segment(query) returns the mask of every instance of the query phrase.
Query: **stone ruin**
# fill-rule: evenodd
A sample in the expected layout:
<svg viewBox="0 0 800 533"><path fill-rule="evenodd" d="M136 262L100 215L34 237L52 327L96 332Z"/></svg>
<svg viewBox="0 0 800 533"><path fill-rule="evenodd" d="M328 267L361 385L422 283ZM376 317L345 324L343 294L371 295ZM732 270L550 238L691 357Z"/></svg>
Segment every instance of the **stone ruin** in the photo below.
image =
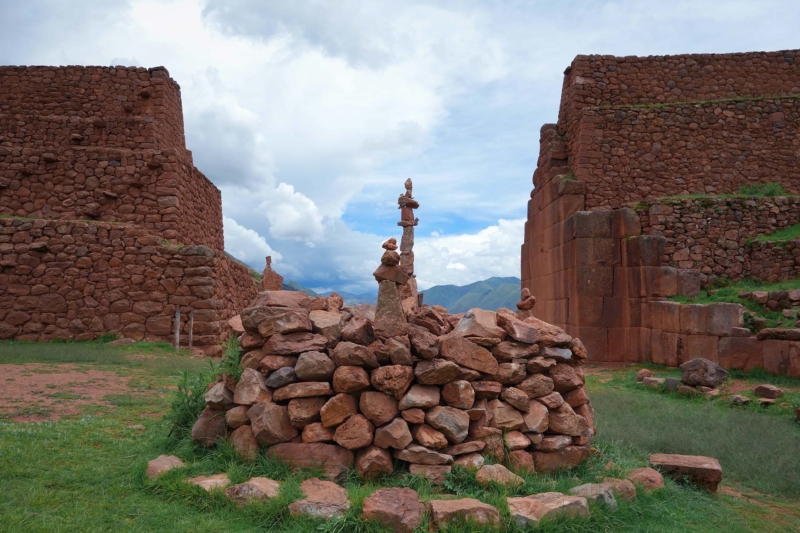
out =
<svg viewBox="0 0 800 533"><path fill-rule="evenodd" d="M40 341L62 338L85 340L110 332L132 339L172 340L177 324L182 345L192 342L212 354L219 354L219 341L227 334L226 321L255 296L258 290L249 269L224 255L220 191L193 165L192 153L185 146L180 88L164 68L70 67L0 67L0 338ZM180 324L175 323L176 310L180 310Z"/></svg>
<svg viewBox="0 0 800 533"><path fill-rule="evenodd" d="M540 300L532 314L583 340L593 361L646 362L676 366L696 358L706 358L728 369L765 368L768 372L800 375L800 330L760 332L756 337L744 325L744 308L738 304L684 305L666 299L677 294L691 297L720 277L734 281L751 278L768 282L800 278L800 241L774 243L757 241L754 237L800 223L800 136L800 51L637 57L577 56L565 71L558 123L543 125L521 256L521 283ZM777 183L791 196L729 196L754 183Z"/></svg>
<svg viewBox="0 0 800 533"><path fill-rule="evenodd" d="M581 364L588 354L580 340L530 315L535 299L525 290L517 312L505 308L496 312L476 309L455 316L440 306L419 305L413 275L413 227L416 223L410 180L401 199L403 238L399 255L395 239L386 240L380 266L374 274L380 286L376 306L345 307L339 296L312 298L300 292L263 291L240 313L244 331L239 338L242 377L223 376L209 386L205 399L207 406L192 429L193 440L209 446L226 437L244 459L254 460L263 445L268 456L300 468L320 464L333 479L353 464L363 478L393 472L393 458L409 463L410 472L441 483L452 464L479 469L489 455L517 470L549 472L578 464L589 457L594 433L593 411L585 390ZM480 469L477 479L514 482L517 477L500 466Z"/></svg>

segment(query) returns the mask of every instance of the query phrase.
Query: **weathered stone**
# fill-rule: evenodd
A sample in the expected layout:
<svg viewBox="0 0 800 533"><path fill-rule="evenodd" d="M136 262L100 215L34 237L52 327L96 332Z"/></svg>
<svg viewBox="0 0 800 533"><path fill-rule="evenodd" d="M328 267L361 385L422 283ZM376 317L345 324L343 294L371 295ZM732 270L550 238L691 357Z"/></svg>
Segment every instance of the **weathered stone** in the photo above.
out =
<svg viewBox="0 0 800 533"><path fill-rule="evenodd" d="M477 400L484 399L493 400L499 397L503 389L502 384L494 381L473 381L471 384L475 393L475 399Z"/></svg>
<svg viewBox="0 0 800 533"><path fill-rule="evenodd" d="M350 502L347 494L347 490L333 482L321 480L317 478L312 478L301 483L300 490L304 493L305 498L294 502L289 505L289 509L292 515L304 515L316 518L330 519L336 517L343 517L350 507Z"/></svg>
<svg viewBox="0 0 800 533"><path fill-rule="evenodd" d="M258 364L258 369L266 375L285 367L294 367L297 361L297 357L289 356L268 355L261 358Z"/></svg>
<svg viewBox="0 0 800 533"><path fill-rule="evenodd" d="M408 326L405 313L403 310L400 296L395 283L391 281L381 281L379 285L376 313L373 325L375 336L381 338L389 338L403 335L408 332Z"/></svg>
<svg viewBox="0 0 800 533"><path fill-rule="evenodd" d="M523 321L510 314L504 313L497 313L497 323L508 335L512 339L525 344L536 344L542 337L542 333L526 321Z"/></svg>
<svg viewBox="0 0 800 533"><path fill-rule="evenodd" d="M445 453L449 455L456 456L479 452L483 451L487 445L484 442L475 440L477 441L470 441L457 444L448 448Z"/></svg>
<svg viewBox="0 0 800 533"><path fill-rule="evenodd" d="M549 431L564 435L569 435L575 437L579 436L588 429L588 422L581 416L576 414L568 404L564 403L557 409L550 410L548 418Z"/></svg>
<svg viewBox="0 0 800 533"><path fill-rule="evenodd" d="M363 368L354 366L343 366L337 368L333 376L333 391L337 393L353 393L370 387L370 376Z"/></svg>
<svg viewBox="0 0 800 533"><path fill-rule="evenodd" d="M504 385L516 385L524 381L527 376L525 364L520 362L510 362L506 363L502 363L498 365L498 370L492 377L493 380Z"/></svg>
<svg viewBox="0 0 800 533"><path fill-rule="evenodd" d="M407 424L402 418L396 418L389 423L377 429L375 433L374 445L383 448L387 448L402 449L408 446L412 441L412 436Z"/></svg>
<svg viewBox="0 0 800 533"><path fill-rule="evenodd" d="M364 519L377 522L397 533L411 533L421 524L425 508L416 492L409 488L383 488L376 491L364 500L362 514Z"/></svg>
<svg viewBox="0 0 800 533"><path fill-rule="evenodd" d="M665 378L647 377L642 380L643 386L653 389L659 389L663 386L665 382Z"/></svg>
<svg viewBox="0 0 800 533"><path fill-rule="evenodd" d="M514 387L507 388L504 388L501 394L501 398L511 405L512 407L526 414L530 409L530 405L531 401L527 394L523 391Z"/></svg>
<svg viewBox="0 0 800 533"><path fill-rule="evenodd" d="M248 416L251 421L252 430L257 442L262 445L268 446L289 441L296 437L300 433L297 429L291 425L288 413L288 407L269 402L255 404L248 412Z"/></svg>
<svg viewBox="0 0 800 533"><path fill-rule="evenodd" d="M529 377L519 384L515 387L523 391L531 398L536 398L548 394L554 390L554 384L552 379L541 374L536 374Z"/></svg>
<svg viewBox="0 0 800 533"><path fill-rule="evenodd" d="M362 414L376 426L380 426L390 421L399 414L398 403L393 397L381 392L367 391L360 395L359 407Z"/></svg>
<svg viewBox="0 0 800 533"><path fill-rule="evenodd" d="M278 389L297 381L297 377L293 367L283 367L271 373L265 380L265 385L269 388Z"/></svg>
<svg viewBox="0 0 800 533"><path fill-rule="evenodd" d="M240 314L244 329L251 334L258 334L265 338L275 334L311 331L311 324L308 311L301 308L255 306L246 308Z"/></svg>
<svg viewBox="0 0 800 533"><path fill-rule="evenodd" d="M728 372L716 364L706 359L698 358L684 363L680 365L682 372L682 381L687 385L698 386L717 387L728 378Z"/></svg>
<svg viewBox="0 0 800 533"><path fill-rule="evenodd" d="M380 367L375 354L366 347L350 342L341 342L333 349L332 358L337 367L346 366L356 366L374 369Z"/></svg>
<svg viewBox="0 0 800 533"><path fill-rule="evenodd" d="M149 479L153 480L170 470L174 468L180 468L186 465L179 457L173 456L162 455L148 462L148 466L145 474Z"/></svg>
<svg viewBox="0 0 800 533"><path fill-rule="evenodd" d="M439 356L439 338L428 331L424 328L413 325L409 325L408 333L413 353L422 359L431 359Z"/></svg>
<svg viewBox="0 0 800 533"><path fill-rule="evenodd" d="M540 355L545 358L554 360L561 363L569 363L574 362L573 353L569 348L553 347L545 347L540 350Z"/></svg>
<svg viewBox="0 0 800 533"><path fill-rule="evenodd" d="M359 450L356 454L355 463L356 469L362 479L371 479L377 477L382 474L391 474L393 471L393 461L390 453L384 449L374 446L370 446Z"/></svg>
<svg viewBox="0 0 800 533"><path fill-rule="evenodd" d="M648 369L644 368L646 369L641 369L637 372L636 381L638 382L642 382L644 378L649 377L653 377L653 371L650 369Z"/></svg>
<svg viewBox="0 0 800 533"><path fill-rule="evenodd" d="M413 428L412 432L412 436L415 441L425 447L440 450L447 448L448 442L444 434L438 431L426 424L422 424Z"/></svg>
<svg viewBox="0 0 800 533"><path fill-rule="evenodd" d="M218 440L224 438L227 434L227 428L225 420L225 411L216 410L206 407L201 413L198 419L192 427L191 436L194 441L206 446L214 446Z"/></svg>
<svg viewBox="0 0 800 533"><path fill-rule="evenodd" d="M233 394L222 381L212 386L206 393L204 399L210 409L222 410L230 408L234 405Z"/></svg>
<svg viewBox="0 0 800 533"><path fill-rule="evenodd" d="M453 332L465 337L495 338L502 341L506 334L502 328L497 325L496 312L475 308L467 311L454 328Z"/></svg>
<svg viewBox="0 0 800 533"><path fill-rule="evenodd" d="M413 368L401 365L390 365L381 367L372 371L371 376L371 385L380 391L391 395L399 400L403 395L411 384L414 378ZM405 407L400 407L401 411Z"/></svg>
<svg viewBox="0 0 800 533"><path fill-rule="evenodd" d="M560 407L564 404L564 400L560 393L554 391L548 394L536 398L535 401L544 405L549 409L556 409Z"/></svg>
<svg viewBox="0 0 800 533"><path fill-rule="evenodd" d="M504 435L504 439L507 449L513 451L522 450L531 445L531 441L521 431L509 431Z"/></svg>
<svg viewBox="0 0 800 533"><path fill-rule="evenodd" d="M292 399L288 405L288 413L291 424L296 428L301 430L307 425L320 420L320 410L327 403L327 398L323 397L311 397L307 398L300 398Z"/></svg>
<svg viewBox="0 0 800 533"><path fill-rule="evenodd" d="M372 323L367 317L356 316L346 323L341 332L342 338L346 341L360 345L367 346L374 341L374 332Z"/></svg>
<svg viewBox="0 0 800 533"><path fill-rule="evenodd" d="M334 430L326 427L320 422L308 424L304 428L303 426L301 438L304 443L333 442Z"/></svg>
<svg viewBox="0 0 800 533"><path fill-rule="evenodd" d="M356 450L370 445L373 441L373 432L374 428L373 424L362 415L356 414L347 419L344 423L338 426L334 434L334 441L345 449L352 450Z"/></svg>
<svg viewBox="0 0 800 533"><path fill-rule="evenodd" d="M328 340L324 336L307 332L297 332L299 333L278 334L271 336L264 345L262 352L271 355L295 355L311 351L322 351L327 345Z"/></svg>
<svg viewBox="0 0 800 533"><path fill-rule="evenodd" d="M521 343L514 341L503 341L491 349L491 353L498 361L505 362L509 362L516 359L526 359L535 356L539 351L538 345Z"/></svg>
<svg viewBox="0 0 800 533"><path fill-rule="evenodd" d="M444 528L448 524L455 521L462 522L470 522L476 525L487 525L493 527L500 527L500 516L498 511L492 506L470 498L464 498L456 500L431 500L429 503L430 513L430 517L433 527L438 528Z"/></svg>
<svg viewBox="0 0 800 533"><path fill-rule="evenodd" d="M196 485L209 492L221 490L230 485L230 481L226 473L214 474L216 475L207 476L203 475L187 479L185 482Z"/></svg>
<svg viewBox="0 0 800 533"><path fill-rule="evenodd" d="M252 405L262 402L271 401L271 393L266 387L264 375L252 368L248 368L243 371L234 391L233 399L234 403L241 405Z"/></svg>
<svg viewBox="0 0 800 533"><path fill-rule="evenodd" d="M434 406L426 414L426 423L443 433L449 442L456 444L464 441L467 436L470 421L468 415L464 411L451 407Z"/></svg>
<svg viewBox="0 0 800 533"><path fill-rule="evenodd" d="M555 452L534 452L533 454L535 465L538 472L551 473L561 469L572 468L577 466L588 458L590 453L589 447L579 446L568 446Z"/></svg>
<svg viewBox="0 0 800 533"><path fill-rule="evenodd" d="M266 501L279 496L280 483L265 477L253 477L244 483L228 487L225 491L225 495L230 499L240 505L255 501Z"/></svg>
<svg viewBox="0 0 800 533"><path fill-rule="evenodd" d="M398 459L417 464L434 465L444 465L453 463L453 457L445 454L439 453L419 445L411 444L405 448L394 452L394 457Z"/></svg>
<svg viewBox="0 0 800 533"><path fill-rule="evenodd" d="M458 378L460 374L460 369L458 365L450 361L437 358L421 361L415 367L414 372L417 382L428 385L443 385Z"/></svg>
<svg viewBox="0 0 800 533"><path fill-rule="evenodd" d="M438 405L440 401L440 391L439 387L427 385L418 385L414 384L409 390L401 399L398 406L401 411L414 408L427 409Z"/></svg>
<svg viewBox="0 0 800 533"><path fill-rule="evenodd" d="M326 382L298 382L281 387L273 392L273 401L280 401L289 400L295 398L303 398L317 396L327 396L333 394L330 384ZM336 376L334 374L334 384ZM343 367L346 368L353 368L351 367Z"/></svg>
<svg viewBox="0 0 800 533"><path fill-rule="evenodd" d="M535 467L532 455L526 451L522 450L515 450L508 453L509 465L514 472L520 472L535 473Z"/></svg>
<svg viewBox="0 0 800 533"><path fill-rule="evenodd" d="M770 384L763 384L754 388L753 393L757 396L762 398L775 399L782 397L784 393L782 389Z"/></svg>
<svg viewBox="0 0 800 533"><path fill-rule="evenodd" d="M245 462L253 463L258 459L259 447L257 442L249 425L243 425L233 431L230 437L231 446Z"/></svg>
<svg viewBox="0 0 800 533"><path fill-rule="evenodd" d="M587 501L607 508L612 512L616 510L618 505L611 485L604 483L588 483L571 488L569 491L570 495L586 498Z"/></svg>
<svg viewBox="0 0 800 533"><path fill-rule="evenodd" d="M718 484L722 481L722 469L719 463L715 458L700 456L695 456L672 454L652 454L649 463L671 477L681 480L685 477L695 484L711 492L716 492Z"/></svg>
<svg viewBox="0 0 800 533"><path fill-rule="evenodd" d="M574 408L589 403L589 399L587 395L584 387L580 387L571 391L567 393L563 396L563 400L567 403Z"/></svg>
<svg viewBox="0 0 800 533"><path fill-rule="evenodd" d="M636 498L636 488L630 480L626 479L610 478L603 478L603 484L609 486L618 497L618 498L629 501L634 501Z"/></svg>
<svg viewBox="0 0 800 533"><path fill-rule="evenodd" d="M565 435L544 435L540 443L536 445L536 450L543 452L553 452L564 448L572 444L572 437Z"/></svg>
<svg viewBox="0 0 800 533"><path fill-rule="evenodd" d="M546 358L539 356L531 358L526 364L526 371L530 374L537 374L547 372L549 369L557 364L556 360L551 358Z"/></svg>
<svg viewBox="0 0 800 533"><path fill-rule="evenodd" d="M487 405L492 416L491 427L503 430L516 430L523 426L523 418L520 412L507 403L499 400L493 400Z"/></svg>
<svg viewBox="0 0 800 533"><path fill-rule="evenodd" d="M322 407L320 411L321 420L324 427L334 427L339 425L358 412L357 402L354 396L344 393L340 393L329 399Z"/></svg>
<svg viewBox="0 0 800 533"><path fill-rule="evenodd" d="M341 316L338 310L334 311L314 310L309 313L309 318L311 322L313 332L323 336L327 339L327 343L329 347L334 346L342 337Z"/></svg>
<svg viewBox="0 0 800 533"><path fill-rule="evenodd" d="M324 353L317 351L311 351L300 354L294 368L297 378L302 381L330 381L336 368L336 364Z"/></svg>
<svg viewBox="0 0 800 533"><path fill-rule="evenodd" d="M416 408L412 408L401 411L401 416L407 423L412 424L424 424L425 413L422 409Z"/></svg>
<svg viewBox="0 0 800 533"><path fill-rule="evenodd" d="M412 475L422 477L429 480L434 485L443 485L447 474L453 469L450 465L435 465L409 464L409 473Z"/></svg>
<svg viewBox="0 0 800 533"><path fill-rule="evenodd" d="M468 470L476 471L482 467L485 461L484 456L478 452L461 455L456 457L453 463L454 466L457 465Z"/></svg>
<svg viewBox="0 0 800 533"><path fill-rule="evenodd" d="M395 365L404 365L411 366L413 363L413 358L411 354L410 345L411 347L408 337L402 336L404 337L393 337L385 340L385 345L389 360Z"/></svg>
<svg viewBox="0 0 800 533"><path fill-rule="evenodd" d="M626 478L630 481L641 486L646 490L654 490L665 487L665 484L662 475L655 469L647 467L633 469Z"/></svg>
<svg viewBox="0 0 800 533"><path fill-rule="evenodd" d="M447 404L452 407L460 409L470 409L474 402L475 396L473 388L468 381L459 380L445 384L442 390L442 396Z"/></svg>
<svg viewBox="0 0 800 533"><path fill-rule="evenodd" d="M333 479L337 478L353 465L354 461L353 453L339 446L319 443L285 443L272 446L267 451L267 456L272 459L279 460L294 468L314 468L321 467L327 476Z"/></svg>
<svg viewBox="0 0 800 533"><path fill-rule="evenodd" d="M560 363L551 368L549 372L549 376L553 381L555 391L563 394L579 387L583 386L583 381L572 366L566 364Z"/></svg>
<svg viewBox="0 0 800 533"><path fill-rule="evenodd" d="M253 303L253 307L263 306L268 307L278 307L301 308L305 306L310 300L309 296L304 293L297 291L262 291L258 293L256 299Z"/></svg>
<svg viewBox="0 0 800 533"><path fill-rule="evenodd" d="M569 496L556 492L548 492L522 497L508 497L507 501L511 518L517 527L524 528L538 525L543 518L567 517L571 518L578 517L586 517L590 516L587 500L579 496Z"/></svg>
<svg viewBox="0 0 800 533"><path fill-rule="evenodd" d="M498 362L489 351L475 344L455 333L451 333L441 338L440 347L440 352L443 358L453 361L459 365L468 368L476 370L480 372L492 375L498 372Z"/></svg>
<svg viewBox="0 0 800 533"><path fill-rule="evenodd" d="M476 475L476 479L480 485L487 486L491 483L496 483L504 487L524 484L523 479L510 471L505 467L499 464L485 465L478 470Z"/></svg>

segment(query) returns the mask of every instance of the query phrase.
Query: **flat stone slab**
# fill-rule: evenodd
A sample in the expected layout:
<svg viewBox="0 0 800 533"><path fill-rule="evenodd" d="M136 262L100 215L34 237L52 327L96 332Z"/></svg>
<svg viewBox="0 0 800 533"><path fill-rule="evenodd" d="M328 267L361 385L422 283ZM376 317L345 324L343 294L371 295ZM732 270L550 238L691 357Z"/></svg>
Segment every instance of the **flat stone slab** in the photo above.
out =
<svg viewBox="0 0 800 533"><path fill-rule="evenodd" d="M590 516L587 499L580 496L570 496L555 492L548 492L524 497L508 497L507 501L511 518L518 527L527 527L537 525L543 518L560 516L573 517Z"/></svg>
<svg viewBox="0 0 800 533"><path fill-rule="evenodd" d="M646 490L656 490L665 486L663 478L660 472L652 468L644 467L632 470L626 478L635 484L638 484Z"/></svg>
<svg viewBox="0 0 800 533"><path fill-rule="evenodd" d="M416 492L409 488L384 488L376 491L364 500L362 514L364 519L378 522L398 533L410 533L421 524L425 508Z"/></svg>
<svg viewBox="0 0 800 533"><path fill-rule="evenodd" d="M606 507L612 512L616 510L618 506L614 493L613 487L607 483L588 483L573 488L569 490L570 495L584 497L588 502L592 502Z"/></svg>
<svg viewBox="0 0 800 533"><path fill-rule="evenodd" d="M295 515L300 514L318 518L325 518L342 517L349 510L350 502L347 494L347 490L333 482L322 480L318 478L312 478L301 483L300 488L305 495L304 499L293 502L289 507L291 514Z"/></svg>
<svg viewBox="0 0 800 533"><path fill-rule="evenodd" d="M456 500L429 500L430 518L433 531L446 525L450 522L456 520L463 522L470 522L476 525L487 525L499 527L500 523L500 515L496 508L492 506L471 498L465 498Z"/></svg>
<svg viewBox="0 0 800 533"><path fill-rule="evenodd" d="M711 492L716 492L718 484L722 481L722 468L717 459L709 457L672 454L652 454L649 459L651 466L680 481L685 477L695 484Z"/></svg>
<svg viewBox="0 0 800 533"><path fill-rule="evenodd" d="M148 466L146 471L146 475L149 479L153 480L170 470L174 468L179 468L185 466L185 463L176 456L162 455L148 462Z"/></svg>
<svg viewBox="0 0 800 533"><path fill-rule="evenodd" d="M207 476L203 475L188 479L187 482L198 486L209 492L216 490L221 490L230 485L230 478L224 473Z"/></svg>
<svg viewBox="0 0 800 533"><path fill-rule="evenodd" d="M228 498L241 505L257 500L265 501L278 496L279 494L280 483L265 477L254 477L244 483L231 486L225 490L225 494Z"/></svg>

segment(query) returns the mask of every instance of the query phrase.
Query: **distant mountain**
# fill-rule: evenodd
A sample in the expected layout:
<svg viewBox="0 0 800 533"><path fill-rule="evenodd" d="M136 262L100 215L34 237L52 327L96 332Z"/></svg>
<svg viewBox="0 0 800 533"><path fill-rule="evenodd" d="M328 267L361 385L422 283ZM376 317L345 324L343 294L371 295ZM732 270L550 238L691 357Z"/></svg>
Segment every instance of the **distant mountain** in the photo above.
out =
<svg viewBox="0 0 800 533"><path fill-rule="evenodd" d="M335 291L344 299L345 305L352 306L358 305L363 303L372 304L372 305L376 304L377 296L377 292L371 293L352 293L345 291ZM329 296L334 291L321 294L324 296Z"/></svg>
<svg viewBox="0 0 800 533"><path fill-rule="evenodd" d="M488 279L463 286L447 285L435 286L423 291L424 296L423 303L430 305L440 305L447 308L449 312L454 314L464 312L474 307L490 310L496 310L503 307L515 310L515 305L520 299L521 279L514 277L493 277Z"/></svg>
<svg viewBox="0 0 800 533"><path fill-rule="evenodd" d="M312 297L317 297L321 295L312 290L304 287L293 281L289 280L282 283L282 290L302 292Z"/></svg>

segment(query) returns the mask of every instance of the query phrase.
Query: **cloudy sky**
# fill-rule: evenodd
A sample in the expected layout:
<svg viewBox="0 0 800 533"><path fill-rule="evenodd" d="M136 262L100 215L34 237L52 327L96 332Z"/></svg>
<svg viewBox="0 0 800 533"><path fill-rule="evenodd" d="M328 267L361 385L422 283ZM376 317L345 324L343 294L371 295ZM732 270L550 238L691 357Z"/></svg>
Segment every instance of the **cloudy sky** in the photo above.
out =
<svg viewBox="0 0 800 533"><path fill-rule="evenodd" d="M261 271L265 255L272 254L275 268L287 278L318 290L374 291L376 285L370 274L379 263L381 241L400 234L396 199L407 176L413 178L419 203L416 253L419 286L463 284L494 276L519 276L519 251L542 123L555 122L563 72L576 54L645 55L799 48L800 4L797 0L617 0L488 1L342 0L0 0L0 64L166 66L182 89L187 142L197 165L223 192L226 250Z"/></svg>

